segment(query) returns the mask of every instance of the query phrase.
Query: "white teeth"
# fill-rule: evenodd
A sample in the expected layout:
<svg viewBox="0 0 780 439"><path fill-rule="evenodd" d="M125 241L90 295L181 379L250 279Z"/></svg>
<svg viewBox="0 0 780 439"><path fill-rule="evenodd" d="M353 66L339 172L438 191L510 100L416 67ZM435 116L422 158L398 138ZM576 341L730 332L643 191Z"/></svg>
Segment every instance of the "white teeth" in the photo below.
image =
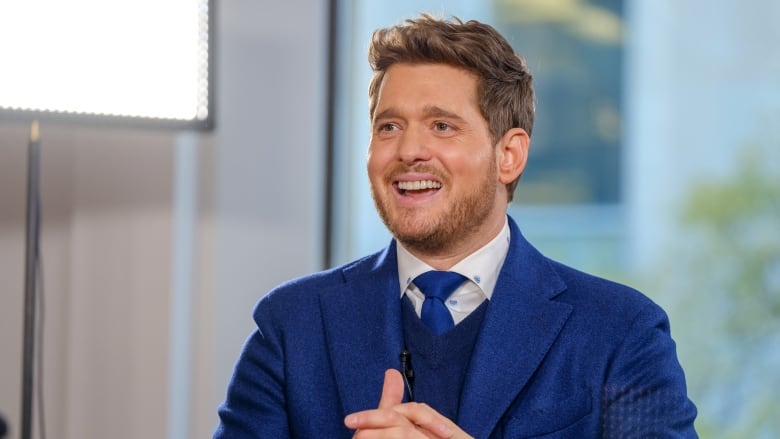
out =
<svg viewBox="0 0 780 439"><path fill-rule="evenodd" d="M441 188L441 183L429 180L423 180L421 181L404 181L398 183L398 188L402 190L415 190L432 189L436 189Z"/></svg>

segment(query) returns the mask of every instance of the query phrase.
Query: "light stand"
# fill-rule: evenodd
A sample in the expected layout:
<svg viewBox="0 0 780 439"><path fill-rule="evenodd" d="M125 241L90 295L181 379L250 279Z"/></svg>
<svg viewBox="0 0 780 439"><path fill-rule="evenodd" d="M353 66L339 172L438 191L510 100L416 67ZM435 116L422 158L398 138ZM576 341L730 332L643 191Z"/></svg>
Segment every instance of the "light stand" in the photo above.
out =
<svg viewBox="0 0 780 439"><path fill-rule="evenodd" d="M37 279L39 256L40 210L39 196L40 192L40 154L39 125L36 119L31 126L30 138L28 146L27 201L26 232L25 290L24 301L24 325L23 348L22 383L21 429L21 439L31 439L32 429L33 395L35 364L35 353L37 294Z"/></svg>

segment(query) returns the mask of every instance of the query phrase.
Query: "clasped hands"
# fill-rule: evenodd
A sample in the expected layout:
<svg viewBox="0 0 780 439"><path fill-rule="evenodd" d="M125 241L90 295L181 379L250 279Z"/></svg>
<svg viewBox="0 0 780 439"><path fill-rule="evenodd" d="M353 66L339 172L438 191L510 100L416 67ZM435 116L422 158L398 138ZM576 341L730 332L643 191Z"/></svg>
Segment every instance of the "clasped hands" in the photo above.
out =
<svg viewBox="0 0 780 439"><path fill-rule="evenodd" d="M443 416L426 404L413 402L402 403L404 392L404 383L400 372L394 369L388 369L385 374L381 398L377 409L363 411L350 414L344 420L346 426L356 431L352 439L389 438L418 439L470 439L471 437L458 427L455 423Z"/></svg>

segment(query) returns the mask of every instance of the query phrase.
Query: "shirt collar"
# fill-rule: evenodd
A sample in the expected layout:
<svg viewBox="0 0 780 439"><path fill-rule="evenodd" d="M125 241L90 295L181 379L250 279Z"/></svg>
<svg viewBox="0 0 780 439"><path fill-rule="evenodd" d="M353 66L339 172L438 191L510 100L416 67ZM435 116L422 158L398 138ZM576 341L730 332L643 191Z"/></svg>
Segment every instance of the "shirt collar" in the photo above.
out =
<svg viewBox="0 0 780 439"><path fill-rule="evenodd" d="M510 232L507 219L505 219L504 225L500 232L487 244L456 264L449 270L459 273L467 278L481 289L487 299L490 299L494 290L498 276L509 248ZM400 292L402 298L414 278L423 273L435 269L410 253L400 242L397 242L397 256Z"/></svg>

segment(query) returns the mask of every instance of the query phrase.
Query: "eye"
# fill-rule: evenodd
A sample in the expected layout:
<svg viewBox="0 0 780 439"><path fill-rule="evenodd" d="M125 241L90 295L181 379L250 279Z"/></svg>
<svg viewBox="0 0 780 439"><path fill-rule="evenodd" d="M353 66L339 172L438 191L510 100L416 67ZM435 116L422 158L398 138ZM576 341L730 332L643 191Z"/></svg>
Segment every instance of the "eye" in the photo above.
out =
<svg viewBox="0 0 780 439"><path fill-rule="evenodd" d="M391 132L397 130L397 126L395 124L389 123L385 123L379 125L377 130L381 132Z"/></svg>
<svg viewBox="0 0 780 439"><path fill-rule="evenodd" d="M452 126L449 124L445 122L435 122L434 125L435 130L440 132L444 132L452 130Z"/></svg>

